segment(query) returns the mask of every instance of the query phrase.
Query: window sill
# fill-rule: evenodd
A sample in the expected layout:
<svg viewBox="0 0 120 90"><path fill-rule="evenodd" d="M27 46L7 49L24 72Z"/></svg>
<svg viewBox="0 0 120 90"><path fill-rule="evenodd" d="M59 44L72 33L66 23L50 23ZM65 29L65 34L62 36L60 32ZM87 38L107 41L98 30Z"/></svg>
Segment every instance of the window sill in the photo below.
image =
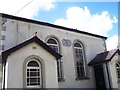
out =
<svg viewBox="0 0 120 90"><path fill-rule="evenodd" d="M74 80L86 80L91 79L89 77L85 76L81 77L78 77Z"/></svg>
<svg viewBox="0 0 120 90"><path fill-rule="evenodd" d="M66 80L64 78L60 78L59 77L58 82L64 82Z"/></svg>

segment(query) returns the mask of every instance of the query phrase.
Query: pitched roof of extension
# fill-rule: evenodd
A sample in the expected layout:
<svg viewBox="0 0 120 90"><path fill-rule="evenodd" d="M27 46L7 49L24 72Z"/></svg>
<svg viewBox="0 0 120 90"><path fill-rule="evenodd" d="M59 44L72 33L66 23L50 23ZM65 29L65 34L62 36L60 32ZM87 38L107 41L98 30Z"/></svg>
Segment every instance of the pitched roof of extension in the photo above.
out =
<svg viewBox="0 0 120 90"><path fill-rule="evenodd" d="M42 22L34 20L24 18L10 15L6 14L0 13L0 17L1 15L2 17L16 20L27 22L37 24L51 27L56 28L57 28L68 31L79 33L92 36L100 38L107 39L107 37L103 36L90 33L87 32L74 29L61 26L52 24L46 22Z"/></svg>
<svg viewBox="0 0 120 90"><path fill-rule="evenodd" d="M120 56L120 52L119 49L114 49L109 51L108 51L100 53L101 54L97 54L95 58L90 62L89 63L88 65L93 65L103 63L110 61L111 61L111 60L117 52Z"/></svg>
<svg viewBox="0 0 120 90"><path fill-rule="evenodd" d="M46 50L50 53L55 57L57 58L55 59L59 59L63 56L61 55L60 54L56 52L47 45L36 36L34 36L34 37L28 40L26 40L26 41L21 43L16 46L9 49L3 52L2 53L2 57L3 61L2 59L3 63L7 61L6 60L8 56L9 55L19 49L33 42L35 42Z"/></svg>

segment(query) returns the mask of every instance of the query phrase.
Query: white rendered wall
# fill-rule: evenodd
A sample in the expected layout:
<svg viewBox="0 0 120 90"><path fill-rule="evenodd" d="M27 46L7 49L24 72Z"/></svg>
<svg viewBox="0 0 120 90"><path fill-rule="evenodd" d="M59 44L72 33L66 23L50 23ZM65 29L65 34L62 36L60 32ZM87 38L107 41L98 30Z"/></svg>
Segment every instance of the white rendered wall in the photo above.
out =
<svg viewBox="0 0 120 90"><path fill-rule="evenodd" d="M32 55L35 55L41 58L40 62L42 63L42 68L43 84L43 88L58 88L57 75L57 69L56 71L57 66L56 62L55 57L54 57L49 53L37 44L35 43L31 43L33 44L28 45L13 53L9 56L7 60L9 62L7 62L8 64L6 68L7 71L5 71L9 74L6 75L6 88L23 88L27 86L24 85L25 83L24 79L25 81L24 75L26 74L23 74L23 67L25 66L23 66L26 59L28 57ZM33 49L33 46L37 48L35 49Z"/></svg>
<svg viewBox="0 0 120 90"><path fill-rule="evenodd" d="M95 87L94 77L92 67L87 66L87 71L88 77L91 79L75 81L76 77L75 70L74 60L73 47L73 43L77 40L81 41L81 42L84 46L85 54L86 64L87 64L99 53L103 52L105 49L104 44L104 40L100 38L83 34L68 31L56 28L48 27L49 26L44 26L36 24L29 23L13 20L8 19L7 24L6 32L5 49L8 49L34 36L34 35L37 30L38 34L38 36L42 41L46 42L46 39L51 36L52 36L56 37L59 41L60 45L60 49L62 56L63 63L64 77L65 81L63 82L59 82L59 88L90 88ZM67 39L71 41L71 46L69 47L63 45L62 42L63 39Z"/></svg>

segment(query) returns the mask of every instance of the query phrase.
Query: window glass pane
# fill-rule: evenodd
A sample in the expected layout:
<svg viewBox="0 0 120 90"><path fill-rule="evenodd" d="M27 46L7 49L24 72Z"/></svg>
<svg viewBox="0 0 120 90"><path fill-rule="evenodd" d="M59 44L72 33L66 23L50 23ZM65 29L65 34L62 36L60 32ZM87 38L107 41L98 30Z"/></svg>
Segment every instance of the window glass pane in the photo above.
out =
<svg viewBox="0 0 120 90"><path fill-rule="evenodd" d="M46 42L49 44L57 44L57 43L54 39L50 39Z"/></svg>
<svg viewBox="0 0 120 90"><path fill-rule="evenodd" d="M27 72L27 77L29 77L29 72Z"/></svg>
<svg viewBox="0 0 120 90"><path fill-rule="evenodd" d="M47 45L55 51L58 52L58 46L51 45Z"/></svg>
<svg viewBox="0 0 120 90"><path fill-rule="evenodd" d="M29 78L27 78L27 83L29 83Z"/></svg>
<svg viewBox="0 0 120 90"><path fill-rule="evenodd" d="M32 83L31 81L30 85L33 86L37 85L37 83L35 82Z"/></svg>
<svg viewBox="0 0 120 90"><path fill-rule="evenodd" d="M30 76L38 76L38 72L30 72Z"/></svg>
<svg viewBox="0 0 120 90"><path fill-rule="evenodd" d="M35 61L31 61L28 63L28 67L29 66L39 67L39 64Z"/></svg>
<svg viewBox="0 0 120 90"><path fill-rule="evenodd" d="M35 82L37 82L37 78L30 78L30 83Z"/></svg>
<svg viewBox="0 0 120 90"><path fill-rule="evenodd" d="M75 47L82 47L79 43L75 43L74 46Z"/></svg>
<svg viewBox="0 0 120 90"><path fill-rule="evenodd" d="M38 70L36 69L30 69L31 72L36 71Z"/></svg>

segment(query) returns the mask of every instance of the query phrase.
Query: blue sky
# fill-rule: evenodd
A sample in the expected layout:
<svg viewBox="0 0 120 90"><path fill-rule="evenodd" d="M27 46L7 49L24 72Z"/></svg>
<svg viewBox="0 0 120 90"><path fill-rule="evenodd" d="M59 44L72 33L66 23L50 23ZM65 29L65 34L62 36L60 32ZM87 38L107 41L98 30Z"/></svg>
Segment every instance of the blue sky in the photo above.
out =
<svg viewBox="0 0 120 90"><path fill-rule="evenodd" d="M41 21L50 23L76 29L76 28L79 30L96 34L106 36L109 38L106 41L107 46L108 50L111 49L116 48L118 45L118 1L120 0L31 0L0 0L0 12L21 17L22 17L30 19L34 19L38 21ZM29 3L26 7L23 7L28 3ZM21 10L19 9L24 8ZM28 2L32 2L30 3ZM9 3L6 3L7 2ZM16 13L17 12L19 13Z"/></svg>
<svg viewBox="0 0 120 90"><path fill-rule="evenodd" d="M58 18L62 18L61 17L65 18L65 14L66 10L70 7L76 6L84 8L82 7L87 6L90 10L92 14L97 13L101 13L103 11L108 11L110 14L112 18L114 15L118 16L118 3L116 2L60 2L56 3L55 1L54 5L55 3L55 8L54 8L49 11L40 11L37 17L33 17L38 20L47 21L48 23L48 21L52 23Z"/></svg>
<svg viewBox="0 0 120 90"><path fill-rule="evenodd" d="M38 16L33 17L34 19L46 22L53 23L54 25L55 20L59 18L66 18L66 10L71 7L77 6L78 7L84 8L86 6L88 7L92 15L93 14L98 13L98 14L104 11L108 11L108 14L109 12L111 18L115 16L118 18L118 3L116 2L55 2L54 5L55 3L55 8L54 8L49 11L44 11L44 10L39 12L38 15ZM116 24L113 25L113 31L112 29L109 33L108 31L109 37L113 35L114 34L118 34L118 30L116 29L118 29L118 25Z"/></svg>

